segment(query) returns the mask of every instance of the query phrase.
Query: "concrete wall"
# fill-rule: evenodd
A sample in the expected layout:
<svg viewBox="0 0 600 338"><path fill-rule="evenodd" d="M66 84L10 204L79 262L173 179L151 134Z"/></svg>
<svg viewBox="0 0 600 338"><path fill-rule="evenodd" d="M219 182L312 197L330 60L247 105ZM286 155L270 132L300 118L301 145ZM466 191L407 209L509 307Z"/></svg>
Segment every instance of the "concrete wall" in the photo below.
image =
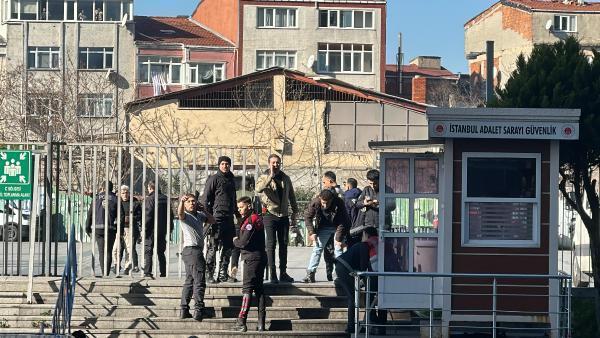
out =
<svg viewBox="0 0 600 338"><path fill-rule="evenodd" d="M121 131L124 127L124 104L134 99L135 93L135 50L133 28L132 23L123 28L119 23L99 22L10 22L6 23L7 29L7 69L27 66L27 48L35 46L40 47L60 47L60 66L58 70L47 70L27 71L37 75L55 77L60 74L65 77L65 82L77 87L77 93L101 93L113 95L113 118L97 118L88 120L96 120L93 125L101 125L104 133L115 133ZM111 82L105 78L107 70L77 70L79 47L113 47L113 63L112 68L116 73L115 81Z"/></svg>
<svg viewBox="0 0 600 338"><path fill-rule="evenodd" d="M239 0L201 0L196 10L192 15L192 18L237 44L239 41L238 21L239 21Z"/></svg>
<svg viewBox="0 0 600 338"><path fill-rule="evenodd" d="M256 50L265 50L297 51L297 70L304 72L314 72L317 68L316 61L313 70L306 67L306 63L310 55L314 55L316 60L318 53L318 43L344 43L371 44L373 48L373 73L361 74L345 74L341 73L327 74L343 81L362 87L381 90L382 76L382 62L381 57L383 45L381 28L382 10L378 8L368 8L374 11L374 29L350 29L318 28L318 11L313 4L306 6L296 6L292 4L281 7L290 8L297 8L297 28L257 28L257 10L259 6L247 4L243 6L243 20L242 73L247 74L256 71Z"/></svg>

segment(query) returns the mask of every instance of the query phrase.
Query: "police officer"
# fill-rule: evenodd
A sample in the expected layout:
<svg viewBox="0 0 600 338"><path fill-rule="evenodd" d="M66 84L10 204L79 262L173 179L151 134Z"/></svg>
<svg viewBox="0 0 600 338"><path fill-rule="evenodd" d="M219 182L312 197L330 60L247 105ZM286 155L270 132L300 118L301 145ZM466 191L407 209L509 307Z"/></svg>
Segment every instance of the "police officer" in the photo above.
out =
<svg viewBox="0 0 600 338"><path fill-rule="evenodd" d="M216 174L208 178L205 187L201 202L206 211L214 215L216 222L211 227L208 240L207 259L207 280L209 283L224 282L228 281L228 268L233 246L233 238L235 233L234 216L237 212L236 207L236 191L234 177L231 171L231 159L226 156L221 156L218 160L219 169ZM216 262L216 252L221 249L218 277L214 279L215 266Z"/></svg>
<svg viewBox="0 0 600 338"><path fill-rule="evenodd" d="M257 214L252 212L252 202L249 197L245 196L238 200L237 207L242 220L240 223L240 236L234 238L234 242L235 246L241 249L241 254L244 261L243 273L242 300L242 305L237 322L233 329L240 332L245 332L247 329L246 324L252 293L253 291L258 299L258 331L265 331L266 308L263 284L263 277L267 261L267 255L265 249L265 241L264 226L261 219Z"/></svg>
<svg viewBox="0 0 600 338"><path fill-rule="evenodd" d="M113 183L109 181L102 185L103 189L107 188L107 190L98 193L95 203L91 205L88 211L86 223L86 232L90 237L92 234L92 224L94 224L95 230L95 238L98 248L100 264L103 276L109 276L108 268L112 265L112 253L116 235L118 202L117 197L113 191ZM106 269L105 271L104 259L105 251L104 252L105 240L107 247L106 255L108 255ZM106 208L108 211L108 219L105 221ZM95 219L93 212L95 209ZM124 221L121 218L121 223Z"/></svg>
<svg viewBox="0 0 600 338"><path fill-rule="evenodd" d="M186 277L182 290L180 319L192 318L192 316L189 311L189 303L193 294L195 302L195 312L193 316L195 320L200 321L203 319L204 297L206 285L205 280L205 262L203 254L204 238L204 223L212 224L216 221L211 214L197 210L198 207L195 196L191 194L185 194L180 201L177 214L180 221L183 238L183 242L182 259L185 265Z"/></svg>

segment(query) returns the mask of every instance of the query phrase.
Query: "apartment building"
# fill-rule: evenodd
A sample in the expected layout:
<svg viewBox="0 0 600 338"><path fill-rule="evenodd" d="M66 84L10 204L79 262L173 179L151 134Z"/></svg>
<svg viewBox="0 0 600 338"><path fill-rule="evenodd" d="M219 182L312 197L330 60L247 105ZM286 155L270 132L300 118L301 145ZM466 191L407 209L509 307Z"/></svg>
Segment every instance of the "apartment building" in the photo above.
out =
<svg viewBox="0 0 600 338"><path fill-rule="evenodd" d="M600 3L580 0L501 0L465 23L465 54L468 61L471 75L482 79L486 78L486 41L494 41L494 83L503 86L516 68L516 60L519 54L529 55L535 45L542 43L553 43L574 35L580 42L585 53L592 57L591 50L597 50L600 46Z"/></svg>
<svg viewBox="0 0 600 338"><path fill-rule="evenodd" d="M300 0L282 1L234 0L201 0L192 16L195 20L232 41L238 49L236 75L246 74L276 66L316 74L321 77L338 79L361 87L378 90L385 89L386 13L386 0Z"/></svg>
<svg viewBox="0 0 600 338"><path fill-rule="evenodd" d="M2 21L0 34L4 34L7 71L15 71L21 78L22 91L19 100L20 114L31 121L44 121L39 123L64 127L64 136L82 139L117 138L125 128L124 104L135 98L135 55L133 14L133 0L6 0L1 3Z"/></svg>
<svg viewBox="0 0 600 338"><path fill-rule="evenodd" d="M137 98L143 98L172 92L191 87L213 83L234 77L236 65L236 48L232 42L206 28L188 17L158 17L136 16L135 21L136 33L135 42L137 49Z"/></svg>

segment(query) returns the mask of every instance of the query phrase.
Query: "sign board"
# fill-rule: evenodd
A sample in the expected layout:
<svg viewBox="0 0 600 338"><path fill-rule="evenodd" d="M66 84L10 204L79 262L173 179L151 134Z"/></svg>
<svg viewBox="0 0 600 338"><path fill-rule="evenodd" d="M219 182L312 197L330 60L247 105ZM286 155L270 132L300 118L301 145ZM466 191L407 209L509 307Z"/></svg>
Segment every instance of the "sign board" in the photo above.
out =
<svg viewBox="0 0 600 338"><path fill-rule="evenodd" d="M454 138L489 138L512 139L543 139L566 140L577 140L579 137L579 125L574 123L536 122L482 121L429 121L429 137Z"/></svg>
<svg viewBox="0 0 600 338"><path fill-rule="evenodd" d="M32 195L31 164L31 151L11 150L0 150L0 199L9 200L26 200L31 199Z"/></svg>

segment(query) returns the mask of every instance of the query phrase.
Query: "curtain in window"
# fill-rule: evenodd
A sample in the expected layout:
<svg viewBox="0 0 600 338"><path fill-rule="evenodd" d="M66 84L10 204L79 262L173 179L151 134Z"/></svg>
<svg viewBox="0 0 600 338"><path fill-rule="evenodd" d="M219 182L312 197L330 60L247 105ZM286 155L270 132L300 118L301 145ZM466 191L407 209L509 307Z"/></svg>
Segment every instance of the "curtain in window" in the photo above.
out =
<svg viewBox="0 0 600 338"><path fill-rule="evenodd" d="M265 9L264 21L264 25L267 26L273 26L273 10L271 9Z"/></svg>
<svg viewBox="0 0 600 338"><path fill-rule="evenodd" d="M276 9L275 12L275 26L278 27L286 27L287 25L287 10L285 9Z"/></svg>

